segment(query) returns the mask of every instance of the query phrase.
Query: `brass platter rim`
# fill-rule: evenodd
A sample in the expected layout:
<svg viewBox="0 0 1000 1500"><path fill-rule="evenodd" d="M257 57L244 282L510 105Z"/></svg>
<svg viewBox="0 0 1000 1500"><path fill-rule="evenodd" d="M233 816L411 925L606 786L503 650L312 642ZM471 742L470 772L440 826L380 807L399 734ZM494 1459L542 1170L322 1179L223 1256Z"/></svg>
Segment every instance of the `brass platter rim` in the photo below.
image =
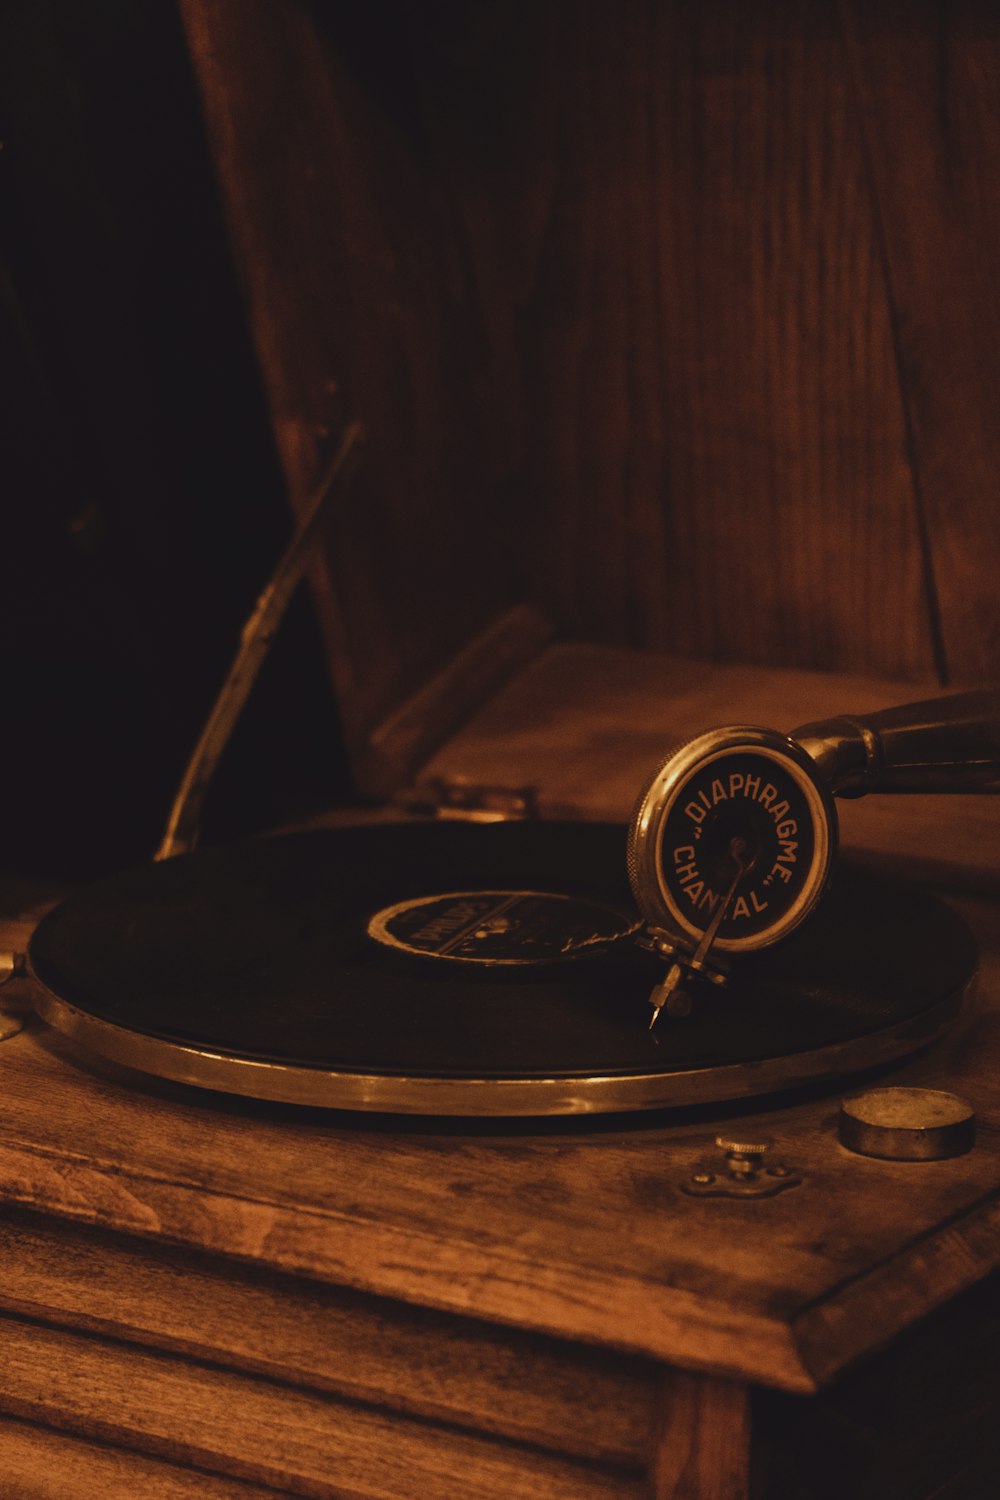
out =
<svg viewBox="0 0 1000 1500"><path fill-rule="evenodd" d="M168 1041L93 1016L55 994L33 975L37 988L33 1003L38 1016L66 1038L98 1057L142 1074L245 1099L352 1112L475 1118L529 1118L650 1111L730 1102L812 1086L892 1063L940 1040L958 1013L975 976L969 974L956 987L918 1013L880 1029L820 1047L759 1060L669 1072L493 1078L361 1073L256 1059Z"/></svg>

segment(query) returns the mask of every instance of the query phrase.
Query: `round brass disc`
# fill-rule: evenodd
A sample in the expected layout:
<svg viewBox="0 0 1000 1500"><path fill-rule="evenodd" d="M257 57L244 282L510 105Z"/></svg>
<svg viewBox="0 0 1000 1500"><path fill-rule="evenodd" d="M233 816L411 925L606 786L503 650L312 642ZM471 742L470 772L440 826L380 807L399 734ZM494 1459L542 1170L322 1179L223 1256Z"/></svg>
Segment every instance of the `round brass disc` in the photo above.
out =
<svg viewBox="0 0 1000 1500"><path fill-rule="evenodd" d="M966 1102L953 1093L928 1088L895 1086L871 1089L842 1101L837 1131L841 1143L858 1154L901 1161L925 1161L947 1159L970 1151L975 1139L975 1114Z"/></svg>
<svg viewBox="0 0 1000 1500"><path fill-rule="evenodd" d="M348 1109L454 1115L536 1115L660 1108L768 1093L866 1069L926 1045L947 1027L976 963L973 941L953 912L918 889L845 865L817 914L781 946L744 960L729 987L700 992L692 1015L649 1034L647 997L663 966L626 935L575 954L572 961L505 967L437 960L387 948L367 932L373 913L437 893L550 892L621 912L623 934L634 919L625 870L625 829L602 825L429 823L373 826L260 840L168 860L106 880L71 897L42 920L30 945L30 964L42 987L37 1009L46 1020L102 1057L164 1077L253 1097Z"/></svg>

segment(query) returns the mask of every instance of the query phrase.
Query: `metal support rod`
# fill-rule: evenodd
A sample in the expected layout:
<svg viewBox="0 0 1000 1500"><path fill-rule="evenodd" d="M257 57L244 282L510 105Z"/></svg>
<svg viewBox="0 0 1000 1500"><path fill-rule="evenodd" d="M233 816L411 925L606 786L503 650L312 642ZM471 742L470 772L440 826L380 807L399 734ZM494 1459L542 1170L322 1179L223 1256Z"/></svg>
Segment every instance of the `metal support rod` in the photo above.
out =
<svg viewBox="0 0 1000 1500"><path fill-rule="evenodd" d="M844 716L794 729L791 737L811 756L837 796L859 796L871 791L895 793L919 792L1000 793L1000 691L984 690L899 706L864 716Z"/></svg>
<svg viewBox="0 0 1000 1500"><path fill-rule="evenodd" d="M305 513L279 563L243 629L237 654L193 751L171 807L164 836L154 858L161 860L193 850L198 841L203 806L210 782L265 659L274 636L296 588L314 556L335 503L345 491L364 432L360 422L347 425L336 454L307 503Z"/></svg>

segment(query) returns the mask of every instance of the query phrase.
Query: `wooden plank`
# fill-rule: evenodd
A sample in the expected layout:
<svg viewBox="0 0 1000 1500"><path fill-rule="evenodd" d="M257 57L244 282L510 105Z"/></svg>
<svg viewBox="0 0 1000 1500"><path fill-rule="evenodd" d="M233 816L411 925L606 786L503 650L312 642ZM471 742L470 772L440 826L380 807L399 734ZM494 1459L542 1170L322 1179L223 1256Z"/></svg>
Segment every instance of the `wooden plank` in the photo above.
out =
<svg viewBox="0 0 1000 1500"><path fill-rule="evenodd" d="M477 268L484 320L508 389L506 403L534 510L523 562L536 597L568 633L606 642L642 644L683 655L920 677L935 670L925 573L874 208L837 11L820 0L749 8L735 0L706 5L625 3L611 7L592 1L547 5L542 13L490 6L448 13L447 31L421 21L409 39L433 143Z"/></svg>
<svg viewBox="0 0 1000 1500"><path fill-rule="evenodd" d="M654 1370L645 1362L516 1334L235 1265L97 1233L69 1223L59 1225L9 1216L0 1225L0 1306L9 1312L142 1344L404 1412L606 1463L643 1466L651 1438Z"/></svg>
<svg viewBox="0 0 1000 1500"><path fill-rule="evenodd" d="M275 1489L177 1466L130 1451L75 1437L8 1416L0 1417L0 1469L5 1500L65 1500L70 1493L74 1500L137 1500L137 1496L158 1500L275 1500Z"/></svg>
<svg viewBox="0 0 1000 1500"><path fill-rule="evenodd" d="M1000 14L981 0L958 0L943 7L927 1L885 0L873 6L850 0L843 6L890 287L897 357L935 578L948 666L955 677L995 678L1000 665L1000 635L995 582L1000 561L1000 528L994 482L1000 461L1000 421L993 396L1000 374L1000 284L996 272L996 247L1000 234L1000 122L995 105L1000 87Z"/></svg>
<svg viewBox="0 0 1000 1500"><path fill-rule="evenodd" d="M749 1390L746 1385L673 1370L664 1377L663 1408L651 1474L652 1500L749 1500L751 1419Z"/></svg>
<svg viewBox="0 0 1000 1500"><path fill-rule="evenodd" d="M208 1469L304 1496L411 1500L416 1493L431 1500L477 1500L484 1494L517 1494L527 1500L618 1500L641 1495L640 1478L457 1432L271 1382L251 1380L211 1366L52 1329L8 1316L0 1320L4 1357L0 1372L0 1408L14 1415Z"/></svg>

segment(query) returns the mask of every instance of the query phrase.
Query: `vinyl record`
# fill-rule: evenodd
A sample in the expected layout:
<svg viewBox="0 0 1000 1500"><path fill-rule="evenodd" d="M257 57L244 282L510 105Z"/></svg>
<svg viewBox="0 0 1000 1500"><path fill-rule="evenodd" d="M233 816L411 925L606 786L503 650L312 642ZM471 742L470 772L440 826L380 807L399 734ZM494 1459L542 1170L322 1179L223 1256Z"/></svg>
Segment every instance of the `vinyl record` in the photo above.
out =
<svg viewBox="0 0 1000 1500"><path fill-rule="evenodd" d="M953 912L922 890L845 863L817 915L782 946L745 961L724 990L706 986L691 1016L648 1032L648 995L663 966L633 941L637 919L625 875L625 829L595 824L431 822L375 825L263 839L167 860L102 881L72 896L42 920L30 944L30 964L42 987L38 1007L45 1019L98 1054L153 1074L244 1095L332 1107L427 1114L530 1115L661 1107L765 1093L864 1068L910 1052L942 1033L976 964L973 940Z"/></svg>

